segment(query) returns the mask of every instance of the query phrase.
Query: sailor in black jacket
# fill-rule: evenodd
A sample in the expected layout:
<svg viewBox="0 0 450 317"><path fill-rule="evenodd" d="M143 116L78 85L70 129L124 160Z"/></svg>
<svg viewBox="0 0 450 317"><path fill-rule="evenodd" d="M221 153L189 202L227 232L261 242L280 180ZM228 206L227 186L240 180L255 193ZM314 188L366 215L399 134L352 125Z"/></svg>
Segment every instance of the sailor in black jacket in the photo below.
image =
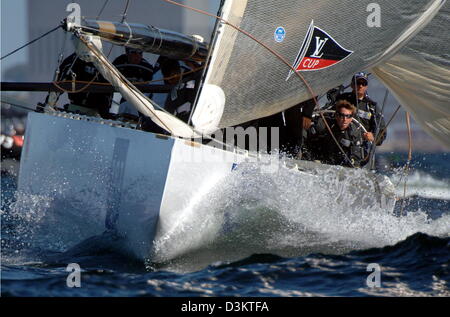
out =
<svg viewBox="0 0 450 317"><path fill-rule="evenodd" d="M133 84L149 82L153 79L154 69L152 65L143 57L143 51L138 49L126 47L125 50L125 54L120 55L113 61L113 65ZM133 115L135 118L143 116L130 104L125 102L126 100L122 97L120 101L120 105L117 113L131 115Z"/></svg>
<svg viewBox="0 0 450 317"><path fill-rule="evenodd" d="M91 115L98 113L103 118L110 118L109 110L111 102L111 94L107 93L81 92L69 93L67 94L71 104L65 106L66 110ZM96 82L107 83L107 82L92 63L86 62L73 53L63 61L59 68L59 74L57 79L60 81L66 80L73 81Z"/></svg>
<svg viewBox="0 0 450 317"><path fill-rule="evenodd" d="M323 164L340 165L350 167L362 167L365 163L365 159L367 152L363 144L363 135L360 127L352 121L357 109L347 101L341 100L336 103L336 110L335 117L326 117L324 122L322 117L318 117L318 119L309 131L306 145L308 150L308 159L315 160L320 160ZM333 135L331 137L329 129Z"/></svg>
<svg viewBox="0 0 450 317"><path fill-rule="evenodd" d="M377 136L378 141L376 145L379 146L382 144L386 137L385 124L383 116L380 112L375 101L369 98L367 94L368 84L368 77L365 73L360 73L354 74L351 84L353 91L348 93L344 93L336 97L336 100L346 100L353 104L357 109L357 113L356 117L359 122L361 122L367 131L365 135L366 139L371 142L374 142Z"/></svg>
<svg viewBox="0 0 450 317"><path fill-rule="evenodd" d="M126 47L126 53L116 58L113 63L116 67L127 79L133 83L152 81L154 70L153 65L149 64L147 60L143 58L143 52L140 50Z"/></svg>

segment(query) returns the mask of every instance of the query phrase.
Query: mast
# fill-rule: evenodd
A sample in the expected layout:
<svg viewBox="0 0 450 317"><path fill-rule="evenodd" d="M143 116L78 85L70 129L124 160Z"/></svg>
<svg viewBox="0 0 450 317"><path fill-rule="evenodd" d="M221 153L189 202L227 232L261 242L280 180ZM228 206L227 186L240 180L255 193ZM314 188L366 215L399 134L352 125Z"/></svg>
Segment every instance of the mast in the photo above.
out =
<svg viewBox="0 0 450 317"><path fill-rule="evenodd" d="M92 34L98 36L103 40L110 42L114 44L142 50L154 54L166 56L170 58L181 60L189 60L202 62L206 60L208 53L208 45L194 36L190 36L172 31L158 28L148 25L133 23L123 23L106 21L90 20L83 20L80 25L76 25L64 19L63 27L66 31L73 32L80 32L86 34Z"/></svg>

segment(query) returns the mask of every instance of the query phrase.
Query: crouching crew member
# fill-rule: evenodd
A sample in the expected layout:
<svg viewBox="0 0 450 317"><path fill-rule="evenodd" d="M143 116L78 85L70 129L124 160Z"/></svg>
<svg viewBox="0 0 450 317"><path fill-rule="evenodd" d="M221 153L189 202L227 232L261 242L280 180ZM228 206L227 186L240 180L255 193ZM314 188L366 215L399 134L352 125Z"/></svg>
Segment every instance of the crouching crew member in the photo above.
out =
<svg viewBox="0 0 450 317"><path fill-rule="evenodd" d="M68 93L68 99L70 100L70 104L64 106L65 110L91 116L100 116L107 119L111 117L109 112L111 101L111 93L81 92ZM63 61L59 69L59 75L57 80L61 81L66 80L73 81L96 82L107 83L107 82L92 63L84 61L76 55L75 52ZM55 94L52 104L55 104L60 94ZM48 96L46 101L48 104Z"/></svg>

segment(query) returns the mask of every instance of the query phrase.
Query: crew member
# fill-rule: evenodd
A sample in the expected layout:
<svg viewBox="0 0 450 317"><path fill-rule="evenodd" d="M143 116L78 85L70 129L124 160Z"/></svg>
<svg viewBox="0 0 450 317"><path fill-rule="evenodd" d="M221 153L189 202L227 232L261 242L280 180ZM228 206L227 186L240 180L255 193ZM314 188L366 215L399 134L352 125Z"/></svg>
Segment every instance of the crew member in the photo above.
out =
<svg viewBox="0 0 450 317"><path fill-rule="evenodd" d="M80 91L82 92L68 93L70 104L64 107L67 111L79 113L87 115L96 116L100 115L103 118L110 118L109 110L111 102L111 94L105 93L86 92ZM74 53L63 61L59 68L59 74L57 80L60 81L66 80L73 81L83 81L87 83L90 82L95 82L108 83L96 68L93 63L85 62ZM52 94L52 104L55 104L60 94ZM47 99L47 104L49 101L49 96Z"/></svg>
<svg viewBox="0 0 450 317"><path fill-rule="evenodd" d="M154 69L152 65L145 59L143 58L143 54L142 50L126 47L125 50L125 54L123 54L118 57L113 61L113 65L133 84L147 82L151 81L153 79ZM127 115L131 115L131 117L143 117L131 104L126 103L124 97L120 101L120 106L118 111L123 117Z"/></svg>
<svg viewBox="0 0 450 317"><path fill-rule="evenodd" d="M336 108L335 117L325 117L326 124L322 117L318 117L317 122L310 128L306 144L309 153L309 159L314 160L318 160L325 164L340 165L350 167L360 167L366 164L364 160L367 152L363 144L364 139L361 130L356 123L352 122L353 118L356 113L356 108L346 100L341 100L336 103ZM330 129L333 136L330 134Z"/></svg>
<svg viewBox="0 0 450 317"><path fill-rule="evenodd" d="M308 131L311 126L313 113L315 106L315 99L312 98L286 110L283 113L285 127L285 131L283 138L280 142L285 151L295 157L300 158L301 156L301 150Z"/></svg>
<svg viewBox="0 0 450 317"><path fill-rule="evenodd" d="M125 48L126 53L121 55L114 60L113 63L116 67L129 81L133 83L137 83L151 81L153 77L154 69L152 65L144 58L142 50L127 47L126 50Z"/></svg>
<svg viewBox="0 0 450 317"><path fill-rule="evenodd" d="M374 142L376 136L377 140L376 146L380 146L386 138L385 124L384 119L377 106L377 103L370 98L367 93L368 87L368 78L367 74L361 72L356 74L352 77L351 84L352 92L340 94L335 100L346 100L356 106L357 110L356 119L361 122L367 131L365 134L365 138L370 142ZM379 136L377 136L378 132Z"/></svg>
<svg viewBox="0 0 450 317"><path fill-rule="evenodd" d="M164 106L165 110L186 122L188 122L190 112L195 101L196 93L196 86L197 84L195 72L184 77L182 73L191 69L183 69L179 61L165 57L159 57L157 64L161 69L165 84L173 86L170 92L168 93L164 102Z"/></svg>
<svg viewBox="0 0 450 317"><path fill-rule="evenodd" d="M179 61L164 56L160 56L155 65L155 73L160 71L164 79L164 84L172 86L170 92L166 94L153 94L152 99L169 113L175 116L188 124L191 110L195 101L199 72L194 72L186 76L182 76L184 71L190 71L186 67L184 70ZM167 134L164 130L159 127L148 118L144 118L141 125L142 129L151 132L156 133Z"/></svg>

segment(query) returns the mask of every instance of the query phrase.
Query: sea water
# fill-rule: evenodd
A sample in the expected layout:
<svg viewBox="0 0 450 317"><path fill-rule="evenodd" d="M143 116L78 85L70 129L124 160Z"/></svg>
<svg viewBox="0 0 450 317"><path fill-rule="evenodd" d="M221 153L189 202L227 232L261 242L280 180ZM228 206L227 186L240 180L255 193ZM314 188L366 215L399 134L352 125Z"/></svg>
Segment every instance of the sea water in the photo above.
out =
<svg viewBox="0 0 450 317"><path fill-rule="evenodd" d="M398 197L407 197L398 201L393 209L374 207L358 208L351 204L351 195L342 195L344 201L339 203L320 188L300 187L288 173L276 178L268 176L262 177L248 173L238 181L223 182L199 194L190 208L183 211L171 229L156 238L153 253L147 261L136 260L113 247L120 242L109 236L93 237L68 252L51 228L37 239L33 232L33 224L38 224L48 203L45 198L17 195L15 176L2 174L1 231L2 237L1 296L178 296L290 296L450 296L450 161L450 154L415 154L410 171L403 170L406 154L392 153L379 156L379 168L393 181ZM72 287L67 278L78 268L80 287ZM69 216L72 210L60 210Z"/></svg>

